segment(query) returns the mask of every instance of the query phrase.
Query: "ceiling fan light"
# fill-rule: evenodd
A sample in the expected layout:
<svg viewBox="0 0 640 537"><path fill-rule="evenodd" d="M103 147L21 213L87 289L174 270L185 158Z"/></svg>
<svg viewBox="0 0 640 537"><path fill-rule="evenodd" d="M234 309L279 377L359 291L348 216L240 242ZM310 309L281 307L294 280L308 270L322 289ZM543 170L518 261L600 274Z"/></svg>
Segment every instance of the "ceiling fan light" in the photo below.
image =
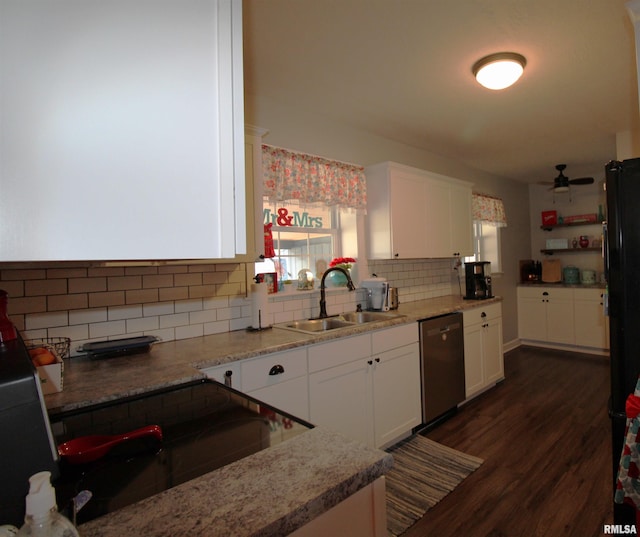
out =
<svg viewBox="0 0 640 537"><path fill-rule="evenodd" d="M555 193L565 193L569 191L569 186L558 186L553 189Z"/></svg>
<svg viewBox="0 0 640 537"><path fill-rule="evenodd" d="M526 59L520 54L508 52L491 54L479 60L472 66L472 71L478 82L483 86L489 89L496 90L504 89L514 84L522 76L526 63Z"/></svg>

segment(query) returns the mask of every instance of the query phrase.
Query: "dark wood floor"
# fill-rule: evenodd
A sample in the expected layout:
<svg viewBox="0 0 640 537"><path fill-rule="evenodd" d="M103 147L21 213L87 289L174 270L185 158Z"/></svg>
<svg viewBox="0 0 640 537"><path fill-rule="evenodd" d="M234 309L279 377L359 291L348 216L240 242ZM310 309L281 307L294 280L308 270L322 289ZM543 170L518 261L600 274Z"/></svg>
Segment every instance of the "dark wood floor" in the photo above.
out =
<svg viewBox="0 0 640 537"><path fill-rule="evenodd" d="M405 537L430 536L573 537L603 536L603 524L612 524L610 426L607 410L609 383L608 358L529 347L521 347L505 355L505 382L462 408L456 416L426 434L428 438L484 459L482 466L405 533Z"/></svg>

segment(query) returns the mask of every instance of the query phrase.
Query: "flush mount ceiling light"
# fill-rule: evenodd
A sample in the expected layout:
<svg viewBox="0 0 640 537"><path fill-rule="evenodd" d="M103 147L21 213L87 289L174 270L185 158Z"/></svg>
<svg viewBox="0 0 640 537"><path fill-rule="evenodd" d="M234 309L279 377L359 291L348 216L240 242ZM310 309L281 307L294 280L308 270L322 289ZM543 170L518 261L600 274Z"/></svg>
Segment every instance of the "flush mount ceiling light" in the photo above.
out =
<svg viewBox="0 0 640 537"><path fill-rule="evenodd" d="M478 82L483 86L489 89L498 90L506 88L512 85L519 79L523 72L526 64L526 59L520 54L509 52L502 52L489 55L478 60L472 67L472 71Z"/></svg>

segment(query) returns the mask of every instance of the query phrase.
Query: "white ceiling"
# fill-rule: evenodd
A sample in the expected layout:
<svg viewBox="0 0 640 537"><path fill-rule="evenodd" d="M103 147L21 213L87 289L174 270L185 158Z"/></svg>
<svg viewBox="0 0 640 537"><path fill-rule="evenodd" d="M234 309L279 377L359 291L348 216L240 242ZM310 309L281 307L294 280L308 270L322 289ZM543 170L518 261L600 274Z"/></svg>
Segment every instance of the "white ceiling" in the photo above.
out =
<svg viewBox="0 0 640 537"><path fill-rule="evenodd" d="M608 160L616 157L616 134L638 127L638 99L633 28L623 0L244 0L245 80L247 94L261 95L298 107L303 107L386 138L460 160L473 167L501 176L528 182L554 179L556 163L566 163L569 178L601 169ZM524 75L513 88L497 92L481 88L471 75L471 65L482 56L500 51L515 51L528 58Z"/></svg>

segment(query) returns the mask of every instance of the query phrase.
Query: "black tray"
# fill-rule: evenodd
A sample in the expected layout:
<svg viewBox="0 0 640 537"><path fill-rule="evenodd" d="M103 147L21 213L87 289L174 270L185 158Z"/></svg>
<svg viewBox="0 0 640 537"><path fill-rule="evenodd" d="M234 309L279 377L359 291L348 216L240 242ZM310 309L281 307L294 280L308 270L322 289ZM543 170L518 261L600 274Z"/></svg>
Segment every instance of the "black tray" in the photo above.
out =
<svg viewBox="0 0 640 537"><path fill-rule="evenodd" d="M140 336L135 337L104 341L85 343L77 351L87 353L90 357L101 358L146 352L150 349L151 344L159 341L159 338L152 336Z"/></svg>

